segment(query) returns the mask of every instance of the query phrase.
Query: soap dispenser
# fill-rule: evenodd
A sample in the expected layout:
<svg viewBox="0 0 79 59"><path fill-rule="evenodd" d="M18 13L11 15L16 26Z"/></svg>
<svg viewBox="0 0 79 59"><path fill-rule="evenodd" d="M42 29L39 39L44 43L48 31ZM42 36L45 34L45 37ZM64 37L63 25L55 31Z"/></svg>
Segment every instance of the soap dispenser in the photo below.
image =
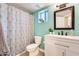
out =
<svg viewBox="0 0 79 59"><path fill-rule="evenodd" d="M63 35L63 31L61 31L61 35Z"/></svg>

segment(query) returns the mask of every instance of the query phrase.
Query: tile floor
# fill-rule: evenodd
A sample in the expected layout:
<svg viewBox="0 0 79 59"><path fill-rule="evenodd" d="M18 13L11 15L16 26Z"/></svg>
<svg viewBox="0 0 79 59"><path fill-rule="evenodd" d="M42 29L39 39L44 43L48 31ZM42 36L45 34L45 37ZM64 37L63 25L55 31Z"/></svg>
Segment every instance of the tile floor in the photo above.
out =
<svg viewBox="0 0 79 59"><path fill-rule="evenodd" d="M29 56L29 52L26 51L26 52L19 56ZM44 56L45 55L44 52L39 51L39 54L36 56Z"/></svg>

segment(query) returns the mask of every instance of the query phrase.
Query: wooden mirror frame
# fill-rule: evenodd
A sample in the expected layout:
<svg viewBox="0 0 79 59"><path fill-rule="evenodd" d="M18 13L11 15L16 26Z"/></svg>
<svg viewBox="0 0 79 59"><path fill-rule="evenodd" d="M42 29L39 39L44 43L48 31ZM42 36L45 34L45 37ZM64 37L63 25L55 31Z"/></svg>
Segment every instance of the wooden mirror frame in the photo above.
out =
<svg viewBox="0 0 79 59"><path fill-rule="evenodd" d="M68 7L60 10L54 11L54 29L57 30L72 30L73 29L74 31L74 27L75 21L74 23L75 18L74 11L74 6L70 6L72 7ZM71 17L72 24L71 26L73 27L70 28L56 28L56 13L64 10L71 9L72 8L71 12L72 10L72 17L71 15L72 19Z"/></svg>

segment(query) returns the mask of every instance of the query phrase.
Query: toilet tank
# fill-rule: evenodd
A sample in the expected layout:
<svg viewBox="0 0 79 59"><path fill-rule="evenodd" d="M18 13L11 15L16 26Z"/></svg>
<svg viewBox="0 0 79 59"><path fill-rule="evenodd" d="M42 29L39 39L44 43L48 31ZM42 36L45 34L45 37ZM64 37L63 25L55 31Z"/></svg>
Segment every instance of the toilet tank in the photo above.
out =
<svg viewBox="0 0 79 59"><path fill-rule="evenodd" d="M42 37L38 36L35 36L35 43L40 45L41 43Z"/></svg>

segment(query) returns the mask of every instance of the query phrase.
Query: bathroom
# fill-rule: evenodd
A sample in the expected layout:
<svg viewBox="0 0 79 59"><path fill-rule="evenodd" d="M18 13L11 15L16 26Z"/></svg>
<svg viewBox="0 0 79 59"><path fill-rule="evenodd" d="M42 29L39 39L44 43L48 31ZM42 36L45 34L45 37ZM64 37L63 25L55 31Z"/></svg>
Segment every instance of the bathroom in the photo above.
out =
<svg viewBox="0 0 79 59"><path fill-rule="evenodd" d="M1 31L0 34L1 39L0 40L0 55L3 56L57 56L55 55L60 56L72 56L76 55L76 56L78 55L79 57L79 50L78 52L79 47L78 43L79 37L79 20L78 22L79 16L78 18L79 14L79 3L0 3L0 28L1 26L0 31ZM67 21L62 20L56 17L59 16L57 17L62 16L64 15L67 15L71 17L69 19L65 18ZM53 40L54 41L49 40L51 39ZM56 39L57 40L54 40L52 39ZM73 51L72 49L73 47ZM57 20L58 19L60 20ZM69 20L71 21L68 21ZM75 49L76 48L78 49ZM60 50L57 50L58 49Z"/></svg>

